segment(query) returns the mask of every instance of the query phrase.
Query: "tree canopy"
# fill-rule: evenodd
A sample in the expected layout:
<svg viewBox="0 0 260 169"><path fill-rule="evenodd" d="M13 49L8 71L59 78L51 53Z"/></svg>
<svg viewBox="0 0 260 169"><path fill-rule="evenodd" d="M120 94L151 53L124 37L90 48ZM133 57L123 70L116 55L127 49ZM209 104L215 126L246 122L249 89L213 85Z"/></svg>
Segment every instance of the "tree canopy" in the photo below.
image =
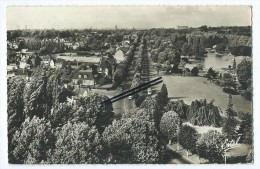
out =
<svg viewBox="0 0 260 169"><path fill-rule="evenodd" d="M91 127L87 124L83 122L75 123L69 122L63 126L59 131L59 128L56 132L57 142L56 140L55 146L50 157L46 163L63 164L71 164L96 163L100 163L102 158L102 151L101 138L96 128L95 127Z"/></svg>
<svg viewBox="0 0 260 169"><path fill-rule="evenodd" d="M181 120L179 116L176 112L172 111L168 111L162 116L160 124L160 130L164 135L168 137L169 141L170 144L172 139L176 139L181 128Z"/></svg>

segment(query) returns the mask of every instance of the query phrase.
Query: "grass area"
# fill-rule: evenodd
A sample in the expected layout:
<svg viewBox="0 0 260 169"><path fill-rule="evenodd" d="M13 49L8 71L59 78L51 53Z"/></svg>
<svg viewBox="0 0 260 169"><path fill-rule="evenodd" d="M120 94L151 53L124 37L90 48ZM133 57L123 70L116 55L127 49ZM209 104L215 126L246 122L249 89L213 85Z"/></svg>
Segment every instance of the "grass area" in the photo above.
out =
<svg viewBox="0 0 260 169"><path fill-rule="evenodd" d="M199 134L203 134L209 131L210 130L216 130L221 133L222 133L222 129L220 126L219 128L211 126L197 126L193 125L189 122L186 122L182 124L184 125L188 125L194 128L198 133Z"/></svg>
<svg viewBox="0 0 260 169"><path fill-rule="evenodd" d="M228 94L223 92L221 87L215 85L215 84L211 83L208 81L203 77L190 77L180 76L166 75L168 76L163 76L163 80L166 85L168 90L168 97L174 100L182 99L187 104L189 104L196 99L203 99L205 98L209 101L213 99L214 99L214 104L220 107L223 112L224 112L226 108L228 103L229 96ZM252 101L245 100L242 96L238 95L233 95L233 107L235 111L240 112L238 111L247 112L252 112ZM159 85L155 88L160 89L161 85Z"/></svg>

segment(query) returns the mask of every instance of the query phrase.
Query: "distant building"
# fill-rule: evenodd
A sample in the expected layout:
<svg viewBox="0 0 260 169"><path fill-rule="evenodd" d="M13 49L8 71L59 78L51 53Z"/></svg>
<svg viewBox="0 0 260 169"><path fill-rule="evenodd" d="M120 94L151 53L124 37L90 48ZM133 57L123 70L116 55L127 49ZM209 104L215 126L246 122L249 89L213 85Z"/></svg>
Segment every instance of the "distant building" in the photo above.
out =
<svg viewBox="0 0 260 169"><path fill-rule="evenodd" d="M73 43L71 42L64 42L64 46L66 46L68 48L73 48Z"/></svg>
<svg viewBox="0 0 260 169"><path fill-rule="evenodd" d="M71 47L75 50L76 50L80 47L80 43L78 42L74 43L75 44Z"/></svg>
<svg viewBox="0 0 260 169"><path fill-rule="evenodd" d="M52 66L51 67L51 68L55 68L55 59L51 58L53 57L49 55L45 56L41 56L41 63L44 64Z"/></svg>
<svg viewBox="0 0 260 169"><path fill-rule="evenodd" d="M24 53L28 52L28 49L21 49L21 52Z"/></svg>
<svg viewBox="0 0 260 169"><path fill-rule="evenodd" d="M177 28L180 29L188 29L188 26L179 26L178 24Z"/></svg>
<svg viewBox="0 0 260 169"><path fill-rule="evenodd" d="M81 85L86 86L94 86L95 83L93 75L91 70L80 70L76 72L75 72L73 77L72 78L73 83L77 85L81 83Z"/></svg>

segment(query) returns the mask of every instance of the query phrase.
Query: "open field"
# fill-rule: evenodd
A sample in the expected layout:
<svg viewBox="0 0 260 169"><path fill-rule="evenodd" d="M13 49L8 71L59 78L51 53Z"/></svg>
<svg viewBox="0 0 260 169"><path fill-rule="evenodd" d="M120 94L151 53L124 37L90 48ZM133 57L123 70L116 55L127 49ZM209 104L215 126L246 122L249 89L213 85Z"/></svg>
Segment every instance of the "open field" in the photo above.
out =
<svg viewBox="0 0 260 169"><path fill-rule="evenodd" d="M228 100L228 94L223 92L221 87L215 85L215 84L211 83L208 81L203 77L192 77L178 76L166 75L168 76L163 76L163 80L167 87L168 91L168 95L171 99L175 100L182 99L186 104L190 104L193 100L198 99L202 99L206 98L209 101L213 99L215 100L214 104L220 107L224 113L227 106ZM252 102L245 99L242 96L238 95L232 95L233 99L233 107L235 111L250 112L252 112ZM160 89L160 84L159 86L158 84L157 89Z"/></svg>

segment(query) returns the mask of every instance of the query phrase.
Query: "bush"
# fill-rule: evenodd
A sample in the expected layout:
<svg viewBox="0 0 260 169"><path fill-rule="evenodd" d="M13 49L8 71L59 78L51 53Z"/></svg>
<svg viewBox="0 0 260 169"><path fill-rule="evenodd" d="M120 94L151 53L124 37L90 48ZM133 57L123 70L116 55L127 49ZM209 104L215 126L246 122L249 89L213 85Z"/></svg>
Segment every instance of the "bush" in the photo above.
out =
<svg viewBox="0 0 260 169"><path fill-rule="evenodd" d="M237 94L237 90L233 88L229 87L224 87L223 90L223 92L230 94L234 94L232 95Z"/></svg>
<svg viewBox="0 0 260 169"><path fill-rule="evenodd" d="M193 67L191 71L191 75L194 76L198 76L199 71L198 67Z"/></svg>

